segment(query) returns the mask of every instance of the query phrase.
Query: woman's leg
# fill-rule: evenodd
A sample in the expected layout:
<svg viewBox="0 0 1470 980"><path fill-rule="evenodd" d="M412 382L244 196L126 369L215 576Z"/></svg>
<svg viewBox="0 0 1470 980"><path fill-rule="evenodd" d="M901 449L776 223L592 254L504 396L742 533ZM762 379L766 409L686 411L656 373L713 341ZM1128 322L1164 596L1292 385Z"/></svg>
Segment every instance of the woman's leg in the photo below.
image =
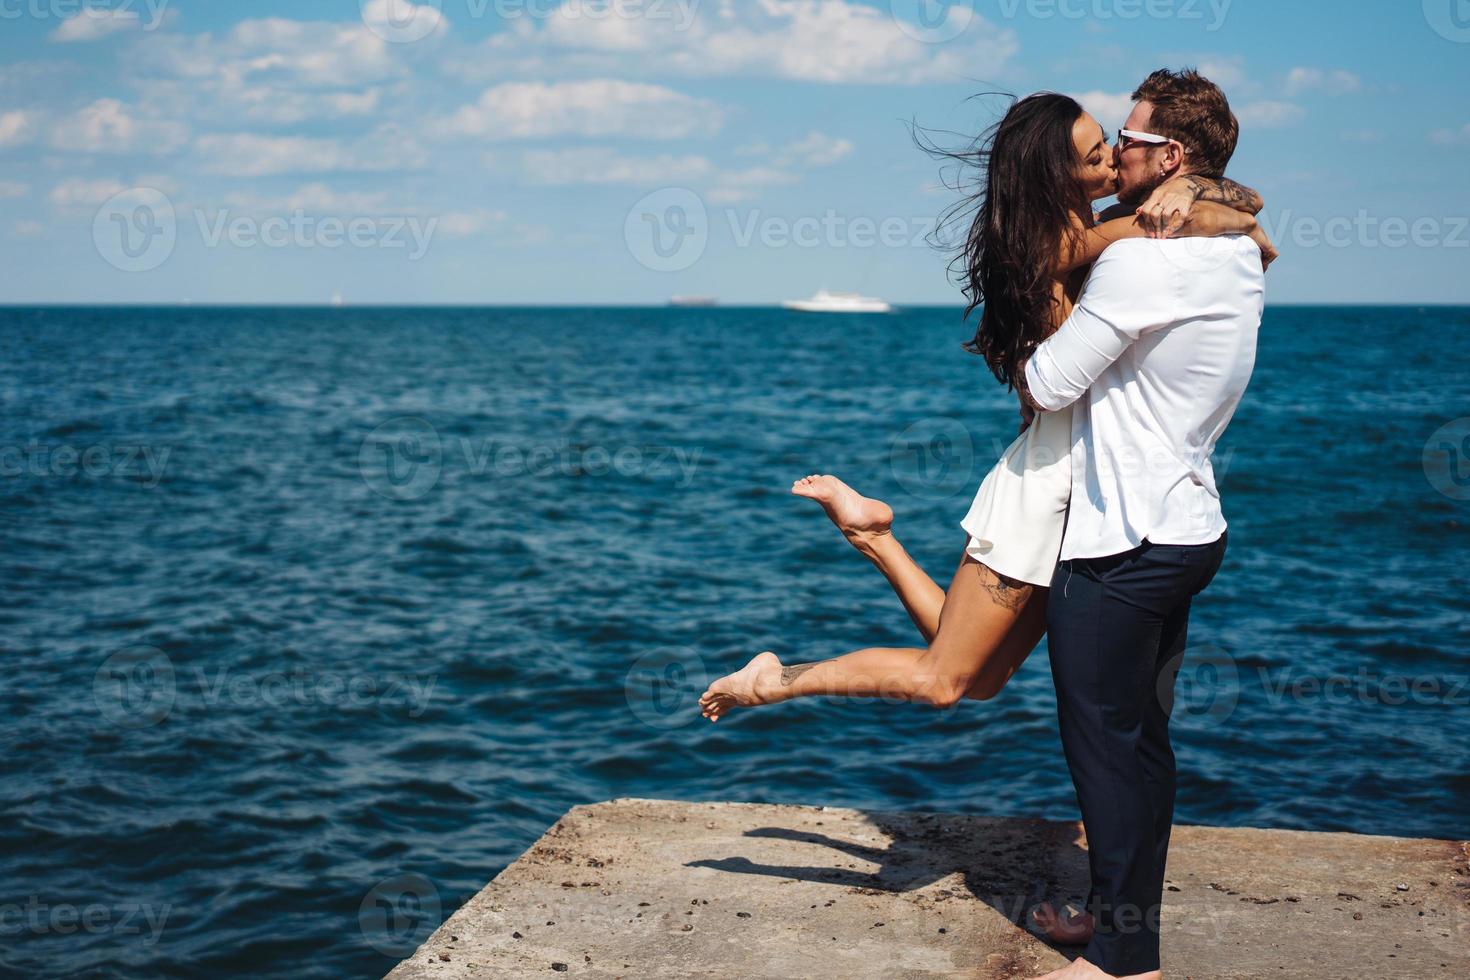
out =
<svg viewBox="0 0 1470 980"><path fill-rule="evenodd" d="M819 503L850 544L871 561L888 580L927 644L933 642L938 630L940 615L945 599L945 592L913 559L891 533L893 513L888 505L875 499L863 497L842 481L830 475L812 475L795 482L792 487L793 494L815 500Z"/></svg>
<svg viewBox="0 0 1470 980"><path fill-rule="evenodd" d="M714 721L734 707L768 704L809 696L839 696L889 698L947 707L964 698L989 699L1004 686L1045 632L1046 589L1004 578L965 554L943 602L935 640L926 648L867 648L827 661L784 666L772 652L758 655L740 671L715 681L700 699L702 714Z"/></svg>

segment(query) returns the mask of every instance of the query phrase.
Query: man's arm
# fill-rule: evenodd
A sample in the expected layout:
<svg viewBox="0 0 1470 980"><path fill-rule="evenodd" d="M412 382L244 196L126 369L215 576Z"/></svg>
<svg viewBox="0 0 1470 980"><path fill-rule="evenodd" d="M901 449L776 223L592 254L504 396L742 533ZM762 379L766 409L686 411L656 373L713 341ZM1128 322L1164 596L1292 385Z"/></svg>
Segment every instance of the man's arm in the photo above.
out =
<svg viewBox="0 0 1470 980"><path fill-rule="evenodd" d="M1211 178L1195 175L1186 175L1171 179L1153 192L1145 203L1136 209L1136 214L1148 230L1151 237L1170 237L1179 231L1196 203L1205 202L1219 204L1250 215L1260 214L1265 202L1256 191L1227 178Z"/></svg>
<svg viewBox="0 0 1470 980"><path fill-rule="evenodd" d="M1076 402L1141 335L1174 322L1173 285L1181 270L1160 253L1159 246L1128 244L1112 248L1099 259L1072 314L1050 338L1039 345L1018 373L1017 385L1022 401L1041 411L1058 411Z"/></svg>
<svg viewBox="0 0 1470 980"><path fill-rule="evenodd" d="M1136 238L1167 237L1154 234L1145 225L1142 218L1124 205L1124 214L1110 218L1105 214L1099 223L1064 240L1062 244L1062 255L1056 274L1060 276L1092 263L1114 242ZM1259 228L1254 215L1210 201L1192 203L1179 219L1180 227L1175 231L1190 237L1214 237L1243 234L1255 236Z"/></svg>
<svg viewBox="0 0 1470 980"><path fill-rule="evenodd" d="M1264 200L1258 192L1228 178L1208 178L1196 175L1188 175L1182 179L1196 189L1196 200L1222 204L1252 214L1259 214L1264 206Z"/></svg>

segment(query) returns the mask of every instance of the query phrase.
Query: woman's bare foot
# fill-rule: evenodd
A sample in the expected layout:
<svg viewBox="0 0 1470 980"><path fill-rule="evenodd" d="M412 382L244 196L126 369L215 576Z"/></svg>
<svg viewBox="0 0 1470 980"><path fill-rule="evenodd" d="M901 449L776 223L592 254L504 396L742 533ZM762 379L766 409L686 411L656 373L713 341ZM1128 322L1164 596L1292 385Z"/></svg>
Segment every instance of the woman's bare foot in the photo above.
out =
<svg viewBox="0 0 1470 980"><path fill-rule="evenodd" d="M1032 910L1032 919L1050 941L1063 945L1085 946L1090 942L1094 931L1094 919L1088 912L1064 915L1059 915L1049 903L1042 903Z"/></svg>
<svg viewBox="0 0 1470 980"><path fill-rule="evenodd" d="M828 475L812 475L793 482L792 494L815 500L820 503L832 521L850 542L860 549L875 538L891 533L893 512L887 504L875 499L863 497L838 478Z"/></svg>
<svg viewBox="0 0 1470 980"><path fill-rule="evenodd" d="M773 652L764 652L757 655L740 670L715 680L700 698L701 713L713 723L734 707L747 707L774 703L785 699L780 696L783 665Z"/></svg>

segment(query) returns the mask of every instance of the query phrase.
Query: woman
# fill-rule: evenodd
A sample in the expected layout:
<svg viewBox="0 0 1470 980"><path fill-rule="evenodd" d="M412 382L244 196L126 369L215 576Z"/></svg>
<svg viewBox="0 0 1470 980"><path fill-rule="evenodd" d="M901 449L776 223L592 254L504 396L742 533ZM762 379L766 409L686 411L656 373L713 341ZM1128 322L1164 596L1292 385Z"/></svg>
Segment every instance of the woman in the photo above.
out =
<svg viewBox="0 0 1470 980"><path fill-rule="evenodd" d="M891 533L892 511L884 502L862 497L836 477L811 475L794 483L792 493L818 501L849 541L884 573L927 643L925 648L868 648L826 661L785 665L771 651L758 654L743 668L712 683L699 702L704 716L715 722L732 708L770 704L807 696L883 697L948 707L963 699L988 700L998 693L1044 635L1048 587L1059 552L1070 486L1070 410L1040 415L1024 429L985 480L962 524L969 537L947 593L916 564ZM1043 92L1014 103L976 156L984 164L984 177L963 255L967 315L984 302L977 336L967 348L982 355L997 378L1014 389L1026 357L1069 316L1092 263L1113 241L1155 234L1140 216L1154 214L1159 222L1184 216L1183 234L1201 237L1249 233L1258 243L1267 264L1276 254L1252 214L1203 199L1191 208L1172 182L1159 189L1137 214L1098 224L1091 204L1117 193L1117 161L1098 122L1070 97ZM1258 212L1260 197L1230 181L1219 198L1246 201Z"/></svg>

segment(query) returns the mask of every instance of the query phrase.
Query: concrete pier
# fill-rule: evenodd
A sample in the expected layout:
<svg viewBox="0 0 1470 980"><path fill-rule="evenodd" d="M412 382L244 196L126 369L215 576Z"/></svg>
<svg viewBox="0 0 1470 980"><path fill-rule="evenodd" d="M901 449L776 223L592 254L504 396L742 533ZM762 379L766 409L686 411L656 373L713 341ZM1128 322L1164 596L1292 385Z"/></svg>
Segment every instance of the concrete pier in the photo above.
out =
<svg viewBox="0 0 1470 980"><path fill-rule="evenodd" d="M1081 903L1087 888L1086 843L1078 824L929 813L892 813L816 807L624 799L573 808L390 974L390 980L445 980L477 977L718 978L1026 978L1063 966L1078 950L1052 946L1026 929L1026 910L1044 899ZM1470 976L1470 844L1458 842L1281 831L1180 826L1173 835L1164 912L1164 973L1171 980L1260 980L1264 978L1438 978Z"/></svg>

